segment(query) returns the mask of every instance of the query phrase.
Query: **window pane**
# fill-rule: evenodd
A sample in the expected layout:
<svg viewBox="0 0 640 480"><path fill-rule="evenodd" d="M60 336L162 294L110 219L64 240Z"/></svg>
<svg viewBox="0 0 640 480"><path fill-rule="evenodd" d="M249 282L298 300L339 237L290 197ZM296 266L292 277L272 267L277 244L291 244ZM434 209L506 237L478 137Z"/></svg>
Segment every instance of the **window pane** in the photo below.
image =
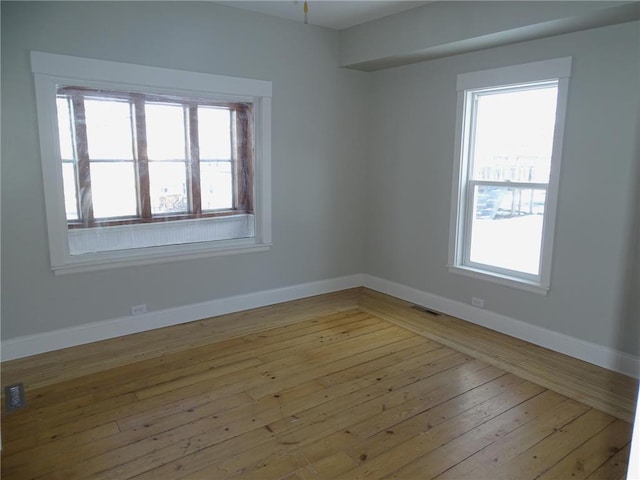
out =
<svg viewBox="0 0 640 480"><path fill-rule="evenodd" d="M231 116L229 110L221 108L198 106L198 122L199 144L200 159L231 159Z"/></svg>
<svg viewBox="0 0 640 480"><path fill-rule="evenodd" d="M232 175L231 162L227 161L220 161L218 162L200 162L200 169L201 195L202 210L229 209L233 208L233 198Z"/></svg>
<svg viewBox="0 0 640 480"><path fill-rule="evenodd" d="M127 216L133 216L137 215L136 187L134 175L134 166L132 162L92 162L90 166L92 195L94 216L97 219Z"/></svg>
<svg viewBox="0 0 640 480"><path fill-rule="evenodd" d="M475 105L475 136L472 148L472 179L477 180L488 180L547 183L549 179L555 120L557 88L556 84L505 92L482 92L474 95Z"/></svg>
<svg viewBox="0 0 640 480"><path fill-rule="evenodd" d="M188 203L186 177L186 162L149 162L151 206L152 214L179 213L184 213L188 212Z"/></svg>
<svg viewBox="0 0 640 480"><path fill-rule="evenodd" d="M85 111L89 157L93 160L133 160L133 153L131 110L129 103L124 101L89 99L84 101Z"/></svg>
<svg viewBox="0 0 640 480"><path fill-rule="evenodd" d="M474 186L474 214L472 220L472 229L470 249L470 258L471 262L537 275L539 268L546 190L523 189L494 186Z"/></svg>
<svg viewBox="0 0 640 480"><path fill-rule="evenodd" d="M67 220L78 220L77 192L77 188L75 178L74 164L70 162L64 162L62 165L63 181L65 206L66 216Z"/></svg>
<svg viewBox="0 0 640 480"><path fill-rule="evenodd" d="M185 147L185 127L184 108L180 105L145 103L145 114L147 138L147 152L149 160L175 160L187 158Z"/></svg>
<svg viewBox="0 0 640 480"><path fill-rule="evenodd" d="M69 101L67 98L61 97L57 97L57 114L60 149L61 158L67 160L74 159L74 153L72 137L72 132L70 120Z"/></svg>

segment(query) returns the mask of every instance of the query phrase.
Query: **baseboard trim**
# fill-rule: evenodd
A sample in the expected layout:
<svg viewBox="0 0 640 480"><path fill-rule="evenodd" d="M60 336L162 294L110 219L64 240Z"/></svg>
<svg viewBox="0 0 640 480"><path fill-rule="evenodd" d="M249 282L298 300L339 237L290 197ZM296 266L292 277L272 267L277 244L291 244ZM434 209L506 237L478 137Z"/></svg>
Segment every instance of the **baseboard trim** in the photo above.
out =
<svg viewBox="0 0 640 480"><path fill-rule="evenodd" d="M622 352L528 323L503 315L390 281L370 275L363 275L363 286L370 289L396 297L473 323L529 342L572 357L636 378L640 378L640 357Z"/></svg>
<svg viewBox="0 0 640 480"><path fill-rule="evenodd" d="M1 356L3 362L56 350L132 334L236 312L348 289L363 286L362 274L348 276L335 278L229 297L138 315L134 317L130 316L90 323L74 327L66 328L44 333L24 336L2 341Z"/></svg>
<svg viewBox="0 0 640 480"><path fill-rule="evenodd" d="M245 294L138 315L133 322L131 316L91 323L44 333L24 336L2 341L1 346L1 360L7 361L56 350L203 319L212 317L362 286L451 315L476 324L632 377L640 378L640 357L635 356L534 325L503 315L367 274L356 274L347 276Z"/></svg>

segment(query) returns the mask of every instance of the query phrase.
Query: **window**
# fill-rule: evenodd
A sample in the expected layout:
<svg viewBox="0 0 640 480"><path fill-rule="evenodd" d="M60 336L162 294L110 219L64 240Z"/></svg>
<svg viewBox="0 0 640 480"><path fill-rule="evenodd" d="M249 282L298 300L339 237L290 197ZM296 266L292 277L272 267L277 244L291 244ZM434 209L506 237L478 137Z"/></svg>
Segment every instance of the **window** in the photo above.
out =
<svg viewBox="0 0 640 480"><path fill-rule="evenodd" d="M451 239L449 260L452 271L542 293L549 289L552 246L567 86L571 64L570 57L535 63L458 75L458 109L456 157L457 161L452 206Z"/></svg>
<svg viewBox="0 0 640 480"><path fill-rule="evenodd" d="M57 272L63 272L162 261L179 258L264 249L270 244L269 135L271 86L269 82L93 60L32 52L32 65L35 77L52 267Z"/></svg>
<svg viewBox="0 0 640 480"><path fill-rule="evenodd" d="M177 220L253 212L252 157L249 143L252 119L252 103L216 103L186 98L84 89L59 85L57 97L58 128L62 163L66 216L69 228L91 228L100 226Z"/></svg>

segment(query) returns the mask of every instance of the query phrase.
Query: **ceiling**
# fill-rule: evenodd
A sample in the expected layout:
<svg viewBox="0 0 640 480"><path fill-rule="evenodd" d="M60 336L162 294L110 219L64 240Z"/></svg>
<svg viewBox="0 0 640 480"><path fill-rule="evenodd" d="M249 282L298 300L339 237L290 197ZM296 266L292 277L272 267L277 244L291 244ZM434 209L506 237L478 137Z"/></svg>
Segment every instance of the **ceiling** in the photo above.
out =
<svg viewBox="0 0 640 480"><path fill-rule="evenodd" d="M378 0L308 0L308 24L339 30L431 3L432 1ZM236 0L216 2L224 5L296 21L304 22L303 0L254 1Z"/></svg>

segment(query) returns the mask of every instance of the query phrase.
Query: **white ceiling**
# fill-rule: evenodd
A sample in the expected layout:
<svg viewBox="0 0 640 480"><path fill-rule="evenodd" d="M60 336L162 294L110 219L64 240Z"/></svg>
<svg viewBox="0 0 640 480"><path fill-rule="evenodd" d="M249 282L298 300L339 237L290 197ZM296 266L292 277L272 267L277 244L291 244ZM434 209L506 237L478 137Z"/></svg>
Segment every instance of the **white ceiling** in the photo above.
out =
<svg viewBox="0 0 640 480"><path fill-rule="evenodd" d="M427 4L433 1L378 0L308 0L308 20L309 24L340 30L346 28ZM224 5L252 11L296 21L304 22L303 0L254 1L236 0L216 2Z"/></svg>

